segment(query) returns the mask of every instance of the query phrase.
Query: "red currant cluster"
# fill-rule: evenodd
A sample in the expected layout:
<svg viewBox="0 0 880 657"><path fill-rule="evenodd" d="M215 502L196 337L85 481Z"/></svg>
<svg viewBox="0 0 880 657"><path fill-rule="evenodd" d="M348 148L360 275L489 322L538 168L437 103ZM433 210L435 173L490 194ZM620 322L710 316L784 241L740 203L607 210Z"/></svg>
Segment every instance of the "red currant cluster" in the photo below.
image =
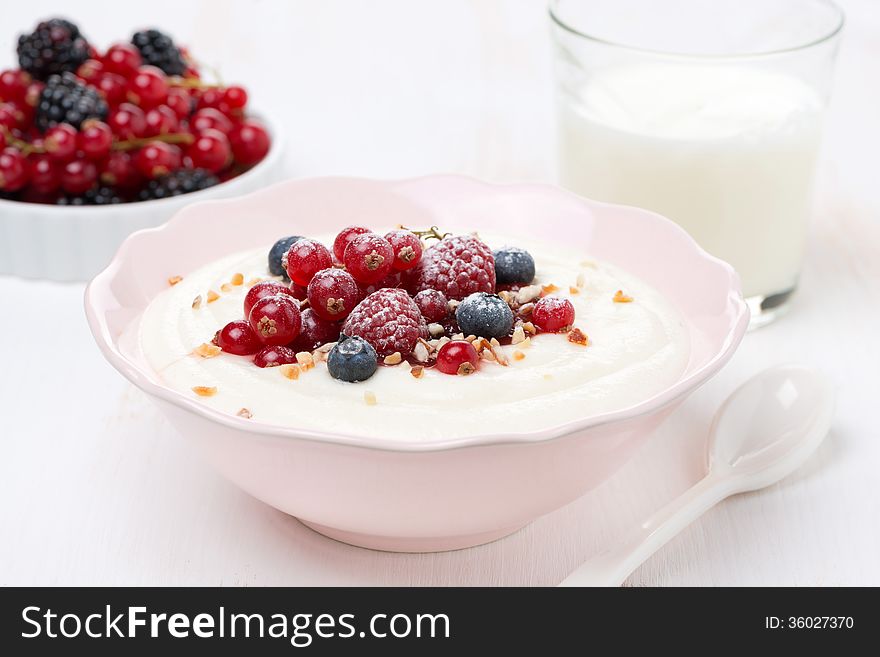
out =
<svg viewBox="0 0 880 657"><path fill-rule="evenodd" d="M156 199L202 189L237 176L263 159L270 149L270 138L265 126L247 115L248 94L243 87L203 83L199 68L184 48L175 46L168 37L155 30L136 34L131 43L116 43L102 53L89 43L82 46L82 61L76 60L74 47L82 38L76 27L60 18L40 24L33 35L22 35L19 44L20 68L0 72L0 136L5 141L0 156L0 195L15 200L40 203L97 204ZM168 63L169 52L181 63L176 66ZM155 62L176 73L171 74L149 62Z"/></svg>
<svg viewBox="0 0 880 657"><path fill-rule="evenodd" d="M535 264L528 253L519 249L501 249L495 253L503 260L497 263L491 250L475 236L448 236L433 228L427 231L395 230L381 236L362 226L348 226L337 235L331 249L314 240L296 236L281 238L269 251L269 270L290 281L289 285L275 279L256 283L246 294L243 310L245 319L231 322L216 333L213 342L227 353L252 357L259 368L295 363L299 352L310 352L326 344L356 337L370 344L373 356L392 366L412 356L421 369L430 365L447 374L468 374L477 370L481 360L503 361L499 346L526 340L524 331L557 333L570 330L576 316L570 300L546 295L550 290L531 285ZM336 358L337 378L353 381L365 378L362 350ZM496 288L496 273L507 282ZM429 249L423 239L439 240ZM455 298L464 289L467 296ZM481 355L486 348L493 354Z"/></svg>

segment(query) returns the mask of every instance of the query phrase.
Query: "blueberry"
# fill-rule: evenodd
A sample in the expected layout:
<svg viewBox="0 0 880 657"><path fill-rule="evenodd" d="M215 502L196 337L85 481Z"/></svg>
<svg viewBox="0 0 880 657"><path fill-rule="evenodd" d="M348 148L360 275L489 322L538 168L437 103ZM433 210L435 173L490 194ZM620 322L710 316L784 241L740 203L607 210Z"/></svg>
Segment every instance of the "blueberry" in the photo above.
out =
<svg viewBox="0 0 880 657"><path fill-rule="evenodd" d="M456 310L456 318L460 331L466 335L473 335L486 338L500 338L509 335L513 326L514 316L512 311L506 302L497 295L480 292L476 292L465 298L458 306Z"/></svg>
<svg viewBox="0 0 880 657"><path fill-rule="evenodd" d="M525 250L515 247L504 247L494 252L496 278L497 284L530 284L535 277L535 265L533 257Z"/></svg>
<svg viewBox="0 0 880 657"><path fill-rule="evenodd" d="M329 352L327 363L328 369L332 377L347 382L354 382L363 381L371 377L377 369L377 352L367 341L360 337L350 337L340 334L340 340Z"/></svg>
<svg viewBox="0 0 880 657"><path fill-rule="evenodd" d="M282 258L292 244L303 238L300 236L290 236L279 239L271 248L268 257L268 264L270 273L277 276L281 275L286 282L290 280L286 271L282 263Z"/></svg>

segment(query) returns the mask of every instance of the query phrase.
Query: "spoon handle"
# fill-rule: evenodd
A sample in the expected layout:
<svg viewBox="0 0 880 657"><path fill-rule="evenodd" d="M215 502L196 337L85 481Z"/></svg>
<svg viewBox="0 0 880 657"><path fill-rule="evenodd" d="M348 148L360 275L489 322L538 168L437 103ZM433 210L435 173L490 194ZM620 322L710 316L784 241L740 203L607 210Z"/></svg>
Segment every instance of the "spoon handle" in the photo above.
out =
<svg viewBox="0 0 880 657"><path fill-rule="evenodd" d="M706 477L655 513L644 523L613 547L588 560L561 582L560 586L570 587L593 586L620 586L633 571L659 549L705 512L734 492L729 477L715 475L710 472Z"/></svg>

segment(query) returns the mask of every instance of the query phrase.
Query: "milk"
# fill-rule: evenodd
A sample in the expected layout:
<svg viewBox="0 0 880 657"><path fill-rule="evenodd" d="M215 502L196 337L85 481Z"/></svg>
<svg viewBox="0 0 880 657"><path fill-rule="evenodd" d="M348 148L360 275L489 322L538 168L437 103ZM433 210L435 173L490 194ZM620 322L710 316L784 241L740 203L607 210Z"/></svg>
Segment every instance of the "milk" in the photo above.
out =
<svg viewBox="0 0 880 657"><path fill-rule="evenodd" d="M804 252L812 186L820 134L822 102L810 86L792 76L740 66L665 64L610 68L593 75L582 88L563 90L560 105L561 183L586 197L647 208L669 217L685 228L705 249L733 265L741 275L745 297L774 295L794 288Z"/></svg>

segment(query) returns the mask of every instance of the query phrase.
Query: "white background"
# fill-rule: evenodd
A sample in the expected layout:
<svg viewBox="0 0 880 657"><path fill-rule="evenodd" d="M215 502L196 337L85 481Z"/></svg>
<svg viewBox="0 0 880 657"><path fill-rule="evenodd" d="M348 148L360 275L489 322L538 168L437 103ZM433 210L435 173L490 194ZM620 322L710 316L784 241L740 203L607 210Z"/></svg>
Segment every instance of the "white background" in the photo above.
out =
<svg viewBox="0 0 880 657"><path fill-rule="evenodd" d="M584 559L698 479L703 468L702 446L710 417L720 400L751 373L776 362L802 361L824 369L840 393L832 435L803 470L774 488L726 501L668 545L630 578L630 585L880 584L880 422L880 165L880 11L875 0L845 0L848 21L839 64L808 259L792 312L777 324L751 334L726 370L691 399L633 461L597 491L500 542L456 553L412 555L371 552L330 541L237 490L202 464L145 399L101 359L87 330L81 308L82 286L0 281L0 584L315 585L331 584L472 585L554 585ZM432 172L459 172L499 181L554 179L554 122L549 28L543 0L348 1L46 2L4 3L0 64L13 63L14 35L58 11L77 21L90 39L101 45L127 37L134 27L159 24L233 81L246 83L256 106L271 109L288 133L287 170L294 175L344 174L397 178Z"/></svg>

